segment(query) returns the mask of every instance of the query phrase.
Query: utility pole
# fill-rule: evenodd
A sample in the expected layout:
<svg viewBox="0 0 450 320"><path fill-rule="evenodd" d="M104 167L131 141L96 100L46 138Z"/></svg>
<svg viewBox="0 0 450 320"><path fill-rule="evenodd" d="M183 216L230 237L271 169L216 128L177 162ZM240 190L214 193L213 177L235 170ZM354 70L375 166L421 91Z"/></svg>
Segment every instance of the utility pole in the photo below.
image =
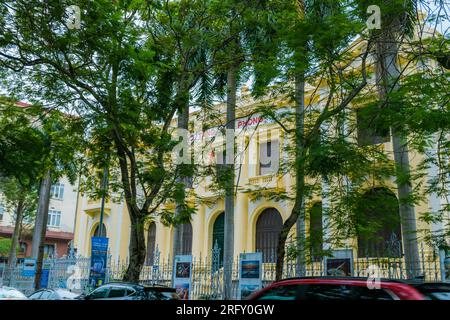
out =
<svg viewBox="0 0 450 320"><path fill-rule="evenodd" d="M78 177L77 190L76 199L75 210L74 219L73 230L74 238L75 239L76 228L77 224L77 220L79 204L80 189L81 181L82 174L80 169L80 172ZM75 256L74 245L74 240L73 241L72 239L72 244L70 250L70 257L74 257Z"/></svg>
<svg viewBox="0 0 450 320"><path fill-rule="evenodd" d="M102 237L103 231L103 225L104 213L106 197L108 189L109 179L109 167L108 162L105 166L103 174L102 183L102 191L101 208L100 212L99 231L98 233L100 237Z"/></svg>

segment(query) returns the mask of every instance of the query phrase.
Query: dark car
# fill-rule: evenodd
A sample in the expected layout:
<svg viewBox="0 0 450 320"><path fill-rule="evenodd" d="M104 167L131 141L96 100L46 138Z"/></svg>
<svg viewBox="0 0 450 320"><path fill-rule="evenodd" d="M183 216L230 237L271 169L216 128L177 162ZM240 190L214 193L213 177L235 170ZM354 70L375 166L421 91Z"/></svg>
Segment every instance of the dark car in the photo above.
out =
<svg viewBox="0 0 450 320"><path fill-rule="evenodd" d="M410 285L411 285L428 299L431 300L450 300L450 283L438 282L432 282L428 283L420 282L411 282Z"/></svg>
<svg viewBox="0 0 450 320"><path fill-rule="evenodd" d="M68 290L57 288L53 289L43 289L39 290L28 296L29 299L34 300L72 300L76 299L79 295L79 294L72 292Z"/></svg>
<svg viewBox="0 0 450 320"><path fill-rule="evenodd" d="M283 280L272 284L253 294L248 298L251 300L426 300L427 298L423 293L412 285L401 281L384 279L380 279L379 288L368 284L368 279L356 277L303 277Z"/></svg>
<svg viewBox="0 0 450 320"><path fill-rule="evenodd" d="M116 282L118 283L110 283L103 285L86 295L81 295L78 299L89 300L177 300L176 290L173 288L162 286L147 286L130 283Z"/></svg>

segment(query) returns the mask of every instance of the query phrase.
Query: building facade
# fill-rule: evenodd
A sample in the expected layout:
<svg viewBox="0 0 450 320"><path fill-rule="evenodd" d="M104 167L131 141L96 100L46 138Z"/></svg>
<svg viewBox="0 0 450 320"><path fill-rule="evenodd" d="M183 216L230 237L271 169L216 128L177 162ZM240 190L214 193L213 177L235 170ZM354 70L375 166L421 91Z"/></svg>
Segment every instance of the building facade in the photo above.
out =
<svg viewBox="0 0 450 320"><path fill-rule="evenodd" d="M283 224L289 216L293 207L293 202L289 200L275 200L268 196L255 197L251 190L262 189L269 192L283 192L292 193L295 186L295 177L289 172L280 173L278 169L284 160L290 157L288 146L289 142L283 130L276 122L250 111L257 103L244 93L239 101L236 123L235 183L239 187L235 200L234 231L234 254L259 251L263 252L263 261L267 263L275 262L278 237ZM224 235L224 198L214 186L214 177L207 176L193 182L187 193L196 193L189 200L195 203L196 213L192 215L190 222L182 226L182 242L178 254L191 254L195 257L210 257L212 248L217 245L223 253ZM378 221L382 220L389 222L378 231L379 240L375 241L356 236L347 239L340 246L353 249L354 257L378 256L383 246L394 237L401 243L402 233L399 218L397 194L394 177L381 186L373 185L366 187L368 202L383 198L383 203L395 203L394 207L381 204L369 212L366 217ZM130 222L125 203L107 202L105 207L103 235L109 238L109 249L114 262L122 262L127 259L130 233ZM91 237L98 234L101 201L89 199L80 195L74 241L78 253L84 256L90 256L91 244ZM309 239L318 239L311 247L311 256L328 246L324 241L325 235L330 232L326 228L327 222L322 210L329 205L326 197L318 196L306 202L306 234ZM163 260L173 256L173 227L164 226L157 218L148 223L146 231L147 253L146 265L153 265L156 251ZM223 140L217 127L213 127L204 132L195 129L191 134L191 141L194 145L194 155L202 154L202 161L212 164L219 162ZM350 138L361 144L375 146L393 160L393 147L389 131L382 135L361 129L351 133ZM444 226L428 224L420 219L425 212L435 211L446 205L446 199L430 195L425 201L415 206L417 230L435 230ZM417 167L425 155L410 152L410 167ZM199 112L192 112L191 117L194 128L202 128ZM279 99L276 103L281 111L287 107L287 100ZM217 105L218 112L224 114L225 105ZM296 237L296 226L291 229L291 240ZM320 182L322 190L329 188L324 181ZM174 210L174 204L165 204L166 208ZM202 141L196 145L203 150L195 150L196 139ZM353 122L358 116L356 110L353 116ZM421 181L414 181L414 188ZM338 246L328 249L340 249Z"/></svg>
<svg viewBox="0 0 450 320"><path fill-rule="evenodd" d="M77 186L71 184L67 177L62 177L59 181L52 185L45 241L44 253L46 256L57 257L68 255L73 242L77 199L78 197ZM11 238L14 230L15 219L14 218L14 212L7 212L5 205L0 200L0 237L7 238ZM18 258L30 257L31 253L32 233L32 224L28 224L24 221L24 226L19 240L20 246Z"/></svg>
<svg viewBox="0 0 450 320"><path fill-rule="evenodd" d="M235 141L237 148L235 156L235 184L237 188L234 217L234 254L259 251L263 252L263 262L274 262L278 236L283 224L292 212L294 201L272 198L270 194L293 193L295 186L295 177L290 171L279 172L286 159L292 158L294 152L289 148L290 139L279 123L254 111L264 103L274 106L276 112L293 111L292 101L285 95L270 95L255 102L244 88L237 100ZM217 245L223 254L224 234L224 197L215 187L213 175L194 180L188 190L189 200L196 208L190 222L182 226L181 247L175 254L191 254L195 257L209 257L213 248ZM389 177L381 184L367 184L363 186L367 202L373 204L370 210L363 209L363 218L382 225L377 232L378 241L357 235L349 237L338 246L352 249L355 257L378 256L383 246L390 241L397 239L400 246L403 238L399 210L398 194L394 177ZM328 217L324 214L332 205L326 195L334 187L325 181L318 181L319 189L318 195L308 199L305 204L306 216L305 227L306 237L311 240L310 256L324 249L340 249L325 242L325 238L330 234ZM218 123L208 123L205 127L205 114L197 111L190 114L191 128L190 135L195 157L201 156L201 164L214 165L223 161L222 150L224 139ZM358 125L365 122L364 115L356 105L350 107L342 125L346 136L360 146L373 146L393 162L394 157L390 127L372 130L370 124ZM106 203L104 219L104 235L109 238L109 250L114 261L119 262L127 259L130 234L130 221L124 201ZM79 199L74 241L78 254L90 256L91 237L98 234L101 202L81 195ZM173 227L164 226L157 217L147 224L147 265L154 263L155 253L159 252L161 258L173 257ZM450 194L445 198L431 192L415 205L416 230L438 231L448 227L449 212L445 212L442 223L426 223L422 218L426 212L437 212L448 206ZM306 86L305 105L320 110L329 97L328 87L322 83ZM436 178L438 169L431 165L423 177L412 182L412 188L423 189L428 180ZM414 171L422 163L427 154L410 151L409 158L410 166ZM404 64L406 74L417 72L423 65L409 63L408 59L400 57L400 64ZM226 105L219 104L214 107L215 115L209 119L221 118L222 129L225 122ZM367 63L371 70L367 80L375 91L374 59L369 57ZM349 64L351 74L360 67L362 62L357 58ZM357 41L351 48L356 53L364 52L363 44ZM417 28L416 33L432 34L429 28ZM297 226L291 229L290 239L295 239ZM255 196L251 190L265 190L261 196ZM168 203L166 209L174 210L176 205ZM396 254L403 254L401 246ZM177 128L175 119L172 127ZM353 130L345 129L353 125ZM434 62L428 61L432 68ZM427 150L432 153L437 150Z"/></svg>

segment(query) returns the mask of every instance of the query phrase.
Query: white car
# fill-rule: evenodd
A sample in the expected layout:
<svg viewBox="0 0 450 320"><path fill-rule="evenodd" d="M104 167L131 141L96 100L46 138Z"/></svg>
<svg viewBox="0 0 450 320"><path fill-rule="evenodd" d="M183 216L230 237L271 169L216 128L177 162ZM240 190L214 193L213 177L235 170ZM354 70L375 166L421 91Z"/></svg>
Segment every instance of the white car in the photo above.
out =
<svg viewBox="0 0 450 320"><path fill-rule="evenodd" d="M0 300L26 300L28 299L23 293L16 289L11 287L4 286L0 286Z"/></svg>
<svg viewBox="0 0 450 320"><path fill-rule="evenodd" d="M53 289L43 289L39 290L28 296L29 300L73 300L75 299L80 295L75 293L68 290L57 288Z"/></svg>

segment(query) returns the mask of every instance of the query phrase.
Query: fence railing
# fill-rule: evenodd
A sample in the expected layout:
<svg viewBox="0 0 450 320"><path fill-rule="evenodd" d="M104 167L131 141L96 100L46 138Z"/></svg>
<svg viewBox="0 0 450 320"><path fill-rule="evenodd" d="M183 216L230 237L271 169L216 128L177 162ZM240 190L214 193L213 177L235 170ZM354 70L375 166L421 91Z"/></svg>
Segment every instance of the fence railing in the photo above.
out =
<svg viewBox="0 0 450 320"><path fill-rule="evenodd" d="M89 286L90 258L82 257L69 257L71 258L49 259L45 260L44 268L47 269L47 288L66 288L78 293L87 292L93 289ZM223 267L219 267L214 259L194 257L192 261L191 274L191 299L221 299L223 295ZM382 278L401 279L408 279L412 271L407 269L404 258L373 258L367 257L354 259L352 266L352 271L350 275L355 276L367 277L369 268L375 266L378 271L378 276ZM158 256L154 265L144 266L140 275L140 283L149 285L153 284L171 286L172 282L173 264L170 258L160 260ZM445 276L442 272L442 266L439 255L422 252L421 260L416 262L417 270L412 270L414 274L419 276L423 281L432 282L441 281ZM27 294L33 292L34 277L23 276L23 265L18 265L9 271L6 264L0 264L0 284L12 286ZM287 278L299 276L313 276L340 275L339 270L326 274L325 261L307 262L299 269L296 261L286 261L283 270L283 278ZM106 270L106 282L121 281L128 265L128 261L116 262L109 257L108 266ZM262 286L267 286L275 280L275 263L262 263ZM232 267L232 289L234 298L238 298L239 270L239 262L236 258Z"/></svg>

